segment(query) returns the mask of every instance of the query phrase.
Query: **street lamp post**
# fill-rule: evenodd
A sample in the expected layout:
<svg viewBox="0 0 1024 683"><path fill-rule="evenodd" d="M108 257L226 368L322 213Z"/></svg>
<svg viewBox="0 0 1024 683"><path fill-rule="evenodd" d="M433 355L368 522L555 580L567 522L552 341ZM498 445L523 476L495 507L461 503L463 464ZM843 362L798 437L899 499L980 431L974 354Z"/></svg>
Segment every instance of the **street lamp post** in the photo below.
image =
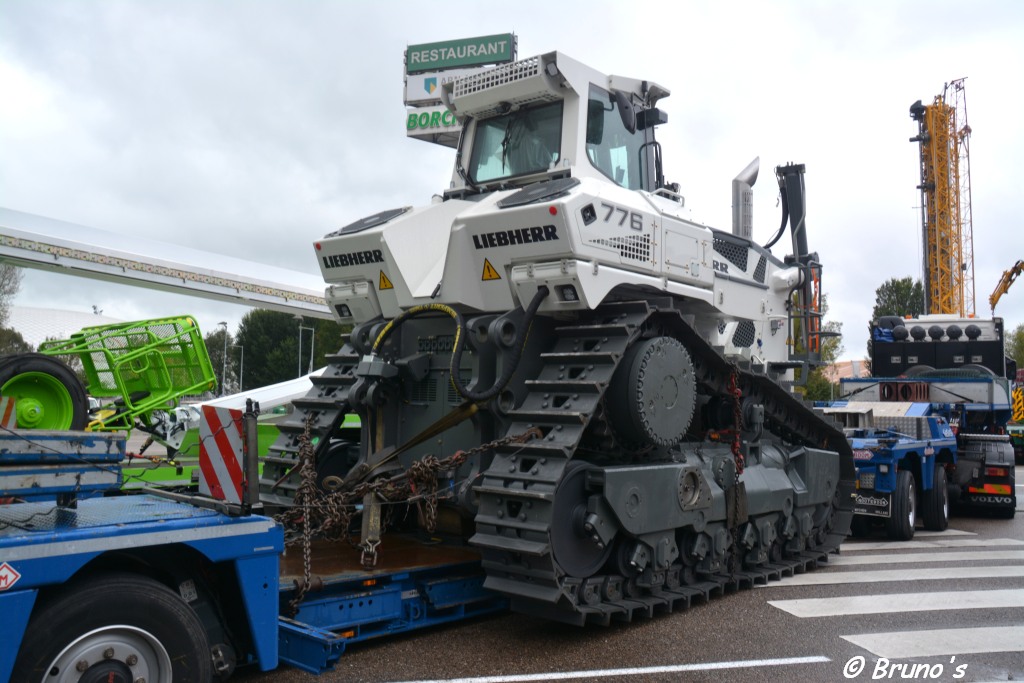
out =
<svg viewBox="0 0 1024 683"><path fill-rule="evenodd" d="M239 385L238 389L240 393L243 389L244 363L244 345L238 344L232 344L233 348L240 348L240 361L239 375L238 377L239 381Z"/></svg>
<svg viewBox="0 0 1024 683"><path fill-rule="evenodd" d="M309 365L309 369L307 374L312 372L314 346L315 342L315 328L302 325L302 317L296 316L299 322L298 329L298 372L297 377L302 377L302 371L301 355L302 351L302 334L303 330L308 330L311 334L311 347Z"/></svg>
<svg viewBox="0 0 1024 683"><path fill-rule="evenodd" d="M222 327L224 335L223 341L222 370L220 392L220 396L224 396L225 394L226 373L227 357L227 321L222 321L217 324Z"/></svg>
<svg viewBox="0 0 1024 683"><path fill-rule="evenodd" d="M315 328L309 328L311 332L310 351L307 374L311 374L313 370L314 355L315 335Z"/></svg>

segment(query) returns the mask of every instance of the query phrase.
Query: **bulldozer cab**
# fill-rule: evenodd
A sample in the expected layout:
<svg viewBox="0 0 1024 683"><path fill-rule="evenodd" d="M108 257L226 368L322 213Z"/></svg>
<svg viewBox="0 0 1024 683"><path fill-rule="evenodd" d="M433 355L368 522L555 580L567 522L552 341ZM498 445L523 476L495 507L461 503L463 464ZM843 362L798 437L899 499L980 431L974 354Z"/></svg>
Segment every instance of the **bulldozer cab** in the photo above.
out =
<svg viewBox="0 0 1024 683"><path fill-rule="evenodd" d="M655 126L667 121L665 114L653 106L669 92L650 82L605 75L556 52L497 67L445 85L442 99L463 123L463 135L460 141L452 187L456 194L524 186L538 181L568 177L596 177L628 189L652 191L664 186L660 147L654 137Z"/></svg>

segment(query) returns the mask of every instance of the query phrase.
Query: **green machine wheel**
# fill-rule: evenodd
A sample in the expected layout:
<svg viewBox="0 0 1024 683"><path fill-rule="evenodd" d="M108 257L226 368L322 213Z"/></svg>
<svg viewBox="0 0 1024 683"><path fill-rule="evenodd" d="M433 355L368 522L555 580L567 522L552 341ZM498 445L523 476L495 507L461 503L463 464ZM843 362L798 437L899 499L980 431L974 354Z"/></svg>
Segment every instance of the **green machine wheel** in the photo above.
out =
<svg viewBox="0 0 1024 683"><path fill-rule="evenodd" d="M71 369L59 359L36 353L29 353L9 357L0 361L0 395L16 399L17 426L22 429L71 430L85 430L88 418L88 400L84 385Z"/></svg>

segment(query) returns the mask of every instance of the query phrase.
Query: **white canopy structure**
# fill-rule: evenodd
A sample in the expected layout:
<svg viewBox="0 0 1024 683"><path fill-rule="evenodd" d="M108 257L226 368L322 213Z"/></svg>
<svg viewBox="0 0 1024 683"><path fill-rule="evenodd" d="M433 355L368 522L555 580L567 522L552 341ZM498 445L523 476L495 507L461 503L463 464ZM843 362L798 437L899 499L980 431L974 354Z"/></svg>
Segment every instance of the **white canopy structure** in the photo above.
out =
<svg viewBox="0 0 1024 683"><path fill-rule="evenodd" d="M331 315L324 298L323 281L319 273L307 273L271 266L135 236L124 235L0 207L0 260L24 267L46 270L241 304L299 315L329 319Z"/></svg>

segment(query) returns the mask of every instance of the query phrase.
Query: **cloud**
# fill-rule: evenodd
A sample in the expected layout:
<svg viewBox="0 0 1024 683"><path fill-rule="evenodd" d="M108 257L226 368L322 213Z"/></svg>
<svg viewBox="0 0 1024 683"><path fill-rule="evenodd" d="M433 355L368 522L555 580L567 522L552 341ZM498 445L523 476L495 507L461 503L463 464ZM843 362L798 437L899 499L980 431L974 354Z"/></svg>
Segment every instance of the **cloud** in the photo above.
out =
<svg viewBox="0 0 1024 683"><path fill-rule="evenodd" d="M1018 124L1022 93L1010 85L1011 66L1024 64L1024 4L995 2L963 3L859 2L798 2L678 3L670 16L615 2L518 3L514 22L503 5L473 5L460 10L408 2L375 3L254 1L97 2L6 0L0 32L0 87L6 95L0 118L0 206L315 273L311 243L329 231L386 208L422 204L449 185L453 153L445 148L405 139L401 57L406 44L516 31L520 57L558 49L605 72L657 81L674 92L663 104L670 122L659 131L669 179L680 183L693 219L722 229L731 227L730 180L756 155L763 166L755 192L755 240L765 242L780 221L773 167L791 161L807 164L809 242L824 263L831 318L843 321L847 357L859 356L876 287L889 277L920 276L918 160L908 108L915 99L930 100L951 78L969 76L977 312L987 313L987 296L1002 271L1024 255L1024 236L1015 213L1024 143ZM163 295L35 273L28 278L21 299L74 300L148 317L190 309L207 329L240 316L239 307L179 298L173 312ZM1010 292L999 305L1009 325L1024 321L1024 292Z"/></svg>

